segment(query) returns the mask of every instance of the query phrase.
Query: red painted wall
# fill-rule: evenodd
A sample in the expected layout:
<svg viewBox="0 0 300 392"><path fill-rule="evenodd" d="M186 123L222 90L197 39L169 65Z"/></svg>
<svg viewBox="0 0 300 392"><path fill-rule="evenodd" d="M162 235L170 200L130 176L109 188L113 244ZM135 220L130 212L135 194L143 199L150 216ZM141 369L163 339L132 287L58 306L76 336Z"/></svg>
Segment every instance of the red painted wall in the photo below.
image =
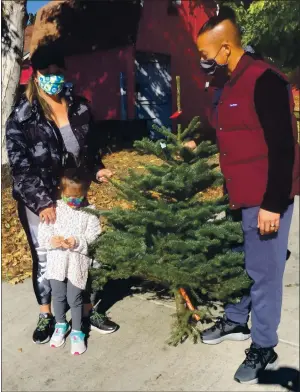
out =
<svg viewBox="0 0 300 392"><path fill-rule="evenodd" d="M66 59L66 64L68 72L67 79L75 84L75 89L77 93L84 96L90 100L94 115L96 120L103 120L120 119L120 73L125 72L128 79L128 96L133 101L133 91L134 85L133 74L134 60L132 47L125 48L115 49L103 52L97 51L70 57ZM130 118L133 118L134 114L132 105L128 109Z"/></svg>
<svg viewBox="0 0 300 392"><path fill-rule="evenodd" d="M173 112L176 110L176 87L175 76L179 75L181 79L181 100L183 113L179 121L184 124L188 122L195 116L203 113L205 102L208 93L204 93L204 78L200 71L199 64L199 58L195 44L195 39L198 31L208 17L205 9L201 5L190 11L190 1L182 1L182 5L178 6L179 15L168 15L168 0L144 0L144 6L139 26L136 50L162 53L171 55L172 91ZM134 47L128 47L103 52L97 51L70 57L66 60L68 72L68 78L75 83L76 91L91 100L95 117L100 120L107 119L120 119L120 88L119 84L120 72L125 72L127 77L128 101L128 118L134 118L134 88L135 84L134 55Z"/></svg>
<svg viewBox="0 0 300 392"><path fill-rule="evenodd" d="M149 0L145 0L144 7L138 33L137 50L144 51L150 51L167 54L171 55L172 91L172 100L173 112L176 112L176 76L180 76L181 80L181 104L183 113L179 118L180 123L188 123L194 116L203 114L204 107L208 93L204 93L204 86L205 82L204 77L200 72L199 61L199 57L195 43L198 31L208 18L207 12L201 4L191 11L189 1L182 1L180 6L177 6L178 11L178 15L168 15L168 0L153 1Z"/></svg>

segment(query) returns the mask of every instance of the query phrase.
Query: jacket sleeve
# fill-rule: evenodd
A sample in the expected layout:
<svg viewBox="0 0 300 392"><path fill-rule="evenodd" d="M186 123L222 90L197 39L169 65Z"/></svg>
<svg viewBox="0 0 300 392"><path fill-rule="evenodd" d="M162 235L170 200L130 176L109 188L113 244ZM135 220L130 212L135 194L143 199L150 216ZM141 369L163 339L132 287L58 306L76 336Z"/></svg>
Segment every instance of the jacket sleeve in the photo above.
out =
<svg viewBox="0 0 300 392"><path fill-rule="evenodd" d="M295 154L292 121L290 106L288 84L276 74L271 71L266 71L258 80L255 87L255 106L258 117L263 129L265 140L268 147L268 177L266 191L260 208L276 213L283 213L289 203L292 186L293 170Z"/></svg>
<svg viewBox="0 0 300 392"><path fill-rule="evenodd" d="M38 242L40 247L46 249L46 250L50 250L53 249L50 240L51 242L51 240L55 233L54 230L54 225L52 224L41 223L39 224L38 233Z"/></svg>
<svg viewBox="0 0 300 392"><path fill-rule="evenodd" d="M88 218L88 221L87 228L84 235L78 236L75 237L77 243L77 247L73 251L78 252L85 255L88 255L88 248L89 244L90 244L97 239L97 238L101 233L101 227L100 223L99 218L91 214L90 214Z"/></svg>
<svg viewBox="0 0 300 392"><path fill-rule="evenodd" d="M9 163L14 184L14 192L19 199L32 211L37 214L42 210L53 204L53 200L50 196L49 191L39 176L38 171L35 171L30 160L28 148L24 135L18 122L10 118L9 118L6 125L6 144Z"/></svg>
<svg viewBox="0 0 300 392"><path fill-rule="evenodd" d="M89 127L87 138L87 144L86 148L87 154L87 158L89 169L93 174L96 177L97 172L105 167L101 159L100 152L99 153L100 147L97 139L97 128L92 114L90 108L89 110L90 114L90 118Z"/></svg>

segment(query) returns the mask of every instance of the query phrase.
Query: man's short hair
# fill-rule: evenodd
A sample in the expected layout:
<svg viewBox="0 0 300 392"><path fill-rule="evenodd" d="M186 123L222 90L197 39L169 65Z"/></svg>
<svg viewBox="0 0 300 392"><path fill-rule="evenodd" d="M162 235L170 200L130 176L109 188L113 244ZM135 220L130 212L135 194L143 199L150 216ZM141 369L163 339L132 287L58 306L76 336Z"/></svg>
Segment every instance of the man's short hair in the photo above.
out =
<svg viewBox="0 0 300 392"><path fill-rule="evenodd" d="M236 15L233 9L227 6L222 6L224 7L220 7L219 13L208 19L208 20L201 28L198 33L198 37L202 34L213 29L222 22L226 20L228 20L232 22L232 23L236 28L237 33L239 40L241 37L241 31L236 21Z"/></svg>

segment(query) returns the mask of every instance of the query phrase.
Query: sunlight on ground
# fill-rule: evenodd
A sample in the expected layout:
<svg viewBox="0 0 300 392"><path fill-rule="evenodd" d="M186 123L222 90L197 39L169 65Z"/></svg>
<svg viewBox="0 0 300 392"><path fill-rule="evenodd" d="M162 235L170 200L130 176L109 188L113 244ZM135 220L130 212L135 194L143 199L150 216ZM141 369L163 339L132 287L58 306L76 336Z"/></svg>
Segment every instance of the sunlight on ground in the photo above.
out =
<svg viewBox="0 0 300 392"><path fill-rule="evenodd" d="M16 284L31 276L32 263L26 237L17 217L16 204L11 195L11 189L7 188L2 191L2 279L9 281L13 284ZM132 168L138 171L143 171L143 164L158 164L161 162L157 157L146 155L140 155L136 152L122 151L105 157L104 161L105 165L115 173L115 178L122 178L128 174L128 169ZM98 209L110 209L117 205L127 209L128 202L116 199L116 192L111 184L105 184L101 185L93 184L90 191L89 200L91 204L95 204ZM210 189L202 196L205 198L214 199L222 195L222 188Z"/></svg>

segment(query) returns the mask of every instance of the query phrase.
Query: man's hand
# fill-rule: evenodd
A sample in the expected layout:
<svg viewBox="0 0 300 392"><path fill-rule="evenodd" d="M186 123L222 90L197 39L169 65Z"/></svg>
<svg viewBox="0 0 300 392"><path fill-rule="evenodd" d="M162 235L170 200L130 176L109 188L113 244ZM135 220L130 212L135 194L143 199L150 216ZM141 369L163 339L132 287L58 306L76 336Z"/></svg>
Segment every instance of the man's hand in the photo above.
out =
<svg viewBox="0 0 300 392"><path fill-rule="evenodd" d="M185 148L186 147L189 148L193 150L196 149L197 146L194 140L190 140L192 141L189 141L183 144Z"/></svg>
<svg viewBox="0 0 300 392"><path fill-rule="evenodd" d="M74 237L70 237L70 238L65 239L62 245L63 248L66 249L74 249L76 246L77 245L76 240Z"/></svg>
<svg viewBox="0 0 300 392"><path fill-rule="evenodd" d="M52 248L56 249L58 248L62 248L63 246L64 241L64 237L60 236L55 236L53 237L52 237L50 241Z"/></svg>
<svg viewBox="0 0 300 392"><path fill-rule="evenodd" d="M261 235L266 235L278 232L280 224L280 214L267 211L263 209L259 209L258 220L258 226L257 226L259 230Z"/></svg>
<svg viewBox="0 0 300 392"><path fill-rule="evenodd" d="M111 178L113 176L113 172L111 170L107 169L103 169L99 170L96 176L96 179L101 182L108 182L107 178Z"/></svg>
<svg viewBox="0 0 300 392"><path fill-rule="evenodd" d="M50 223L54 224L56 220L56 210L54 206L53 206L46 208L42 210L39 214L39 215L41 222L45 222L46 224L50 224Z"/></svg>

